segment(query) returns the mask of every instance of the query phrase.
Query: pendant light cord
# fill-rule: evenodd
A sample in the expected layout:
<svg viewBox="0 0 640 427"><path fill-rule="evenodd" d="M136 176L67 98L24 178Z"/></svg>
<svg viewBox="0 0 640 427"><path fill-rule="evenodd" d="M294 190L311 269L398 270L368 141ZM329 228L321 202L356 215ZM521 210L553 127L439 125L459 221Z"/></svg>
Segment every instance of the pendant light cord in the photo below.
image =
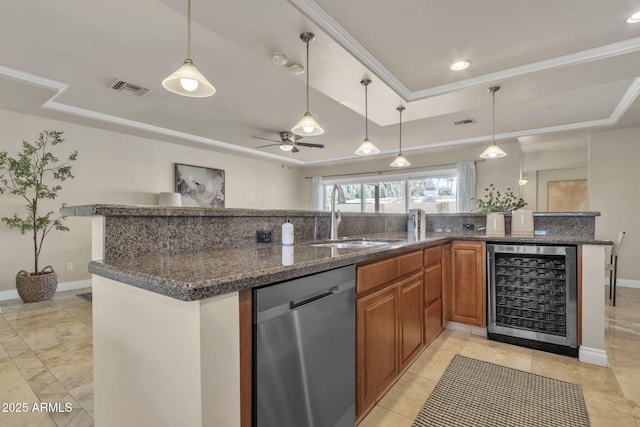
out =
<svg viewBox="0 0 640 427"><path fill-rule="evenodd" d="M309 41L307 41L306 44L306 65L307 69L306 82L306 111L308 112L310 111L309 106Z"/></svg>
<svg viewBox="0 0 640 427"><path fill-rule="evenodd" d="M191 0L188 0L188 59L191 60Z"/></svg>
<svg viewBox="0 0 640 427"><path fill-rule="evenodd" d="M366 83L365 86L365 139L368 140L368 91L368 83Z"/></svg>
<svg viewBox="0 0 640 427"><path fill-rule="evenodd" d="M402 155L402 149L401 151L402 143L402 112L404 109L404 107L398 107L399 113L400 113L399 132L399 155Z"/></svg>
<svg viewBox="0 0 640 427"><path fill-rule="evenodd" d="M497 89L492 91L492 97L493 100L492 105L493 115L492 120L492 145L495 145L495 93Z"/></svg>

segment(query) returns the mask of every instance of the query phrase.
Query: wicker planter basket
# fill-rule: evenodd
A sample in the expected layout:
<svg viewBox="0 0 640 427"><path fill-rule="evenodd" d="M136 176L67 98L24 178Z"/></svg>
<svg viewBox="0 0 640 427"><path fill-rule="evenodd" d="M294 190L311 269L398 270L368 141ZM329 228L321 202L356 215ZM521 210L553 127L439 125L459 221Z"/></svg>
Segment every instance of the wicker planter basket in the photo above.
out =
<svg viewBox="0 0 640 427"><path fill-rule="evenodd" d="M16 280L16 285L18 293L22 300L26 303L44 301L51 299L55 293L57 288L57 275L51 266L44 267L41 274L35 274L22 270L17 273Z"/></svg>

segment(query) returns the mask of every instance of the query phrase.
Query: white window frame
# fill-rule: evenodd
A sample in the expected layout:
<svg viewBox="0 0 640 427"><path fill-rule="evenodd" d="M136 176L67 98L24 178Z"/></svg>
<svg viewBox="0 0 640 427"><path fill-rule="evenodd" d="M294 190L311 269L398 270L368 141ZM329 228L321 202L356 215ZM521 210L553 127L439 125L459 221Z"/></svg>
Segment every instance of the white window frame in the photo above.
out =
<svg viewBox="0 0 640 427"><path fill-rule="evenodd" d="M387 174L378 174L354 176L339 178L323 178L323 200L327 199L327 187L336 184L360 184L361 187L360 192L361 196L360 211L364 213L364 186L380 184L381 182L392 181L400 181L404 180L405 186L405 213L408 213L410 201L409 192L409 181L414 180L427 179L436 177L441 178L457 177L457 170L454 168L450 169L443 169L409 173Z"/></svg>

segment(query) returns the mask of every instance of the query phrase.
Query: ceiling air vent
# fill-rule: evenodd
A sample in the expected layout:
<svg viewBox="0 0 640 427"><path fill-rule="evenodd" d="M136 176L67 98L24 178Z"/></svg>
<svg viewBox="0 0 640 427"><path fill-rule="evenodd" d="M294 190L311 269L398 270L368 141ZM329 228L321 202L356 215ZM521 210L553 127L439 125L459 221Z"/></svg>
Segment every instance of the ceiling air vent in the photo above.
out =
<svg viewBox="0 0 640 427"><path fill-rule="evenodd" d="M473 119L466 119L458 121L452 123L456 126L466 125L475 123L475 120Z"/></svg>
<svg viewBox="0 0 640 427"><path fill-rule="evenodd" d="M151 91L146 88L139 86L117 79L109 85L110 88L120 92L127 92L135 96L141 97Z"/></svg>

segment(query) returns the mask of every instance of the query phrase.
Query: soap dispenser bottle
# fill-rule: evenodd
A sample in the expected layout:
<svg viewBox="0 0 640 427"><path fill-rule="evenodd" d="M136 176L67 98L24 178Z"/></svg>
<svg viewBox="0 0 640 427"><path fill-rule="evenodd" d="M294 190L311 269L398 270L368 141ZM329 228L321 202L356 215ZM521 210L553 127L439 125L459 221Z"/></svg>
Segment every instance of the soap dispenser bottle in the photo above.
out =
<svg viewBox="0 0 640 427"><path fill-rule="evenodd" d="M287 215L285 222L282 226L282 244L285 245L293 245L294 243L294 225L289 222L289 218Z"/></svg>

